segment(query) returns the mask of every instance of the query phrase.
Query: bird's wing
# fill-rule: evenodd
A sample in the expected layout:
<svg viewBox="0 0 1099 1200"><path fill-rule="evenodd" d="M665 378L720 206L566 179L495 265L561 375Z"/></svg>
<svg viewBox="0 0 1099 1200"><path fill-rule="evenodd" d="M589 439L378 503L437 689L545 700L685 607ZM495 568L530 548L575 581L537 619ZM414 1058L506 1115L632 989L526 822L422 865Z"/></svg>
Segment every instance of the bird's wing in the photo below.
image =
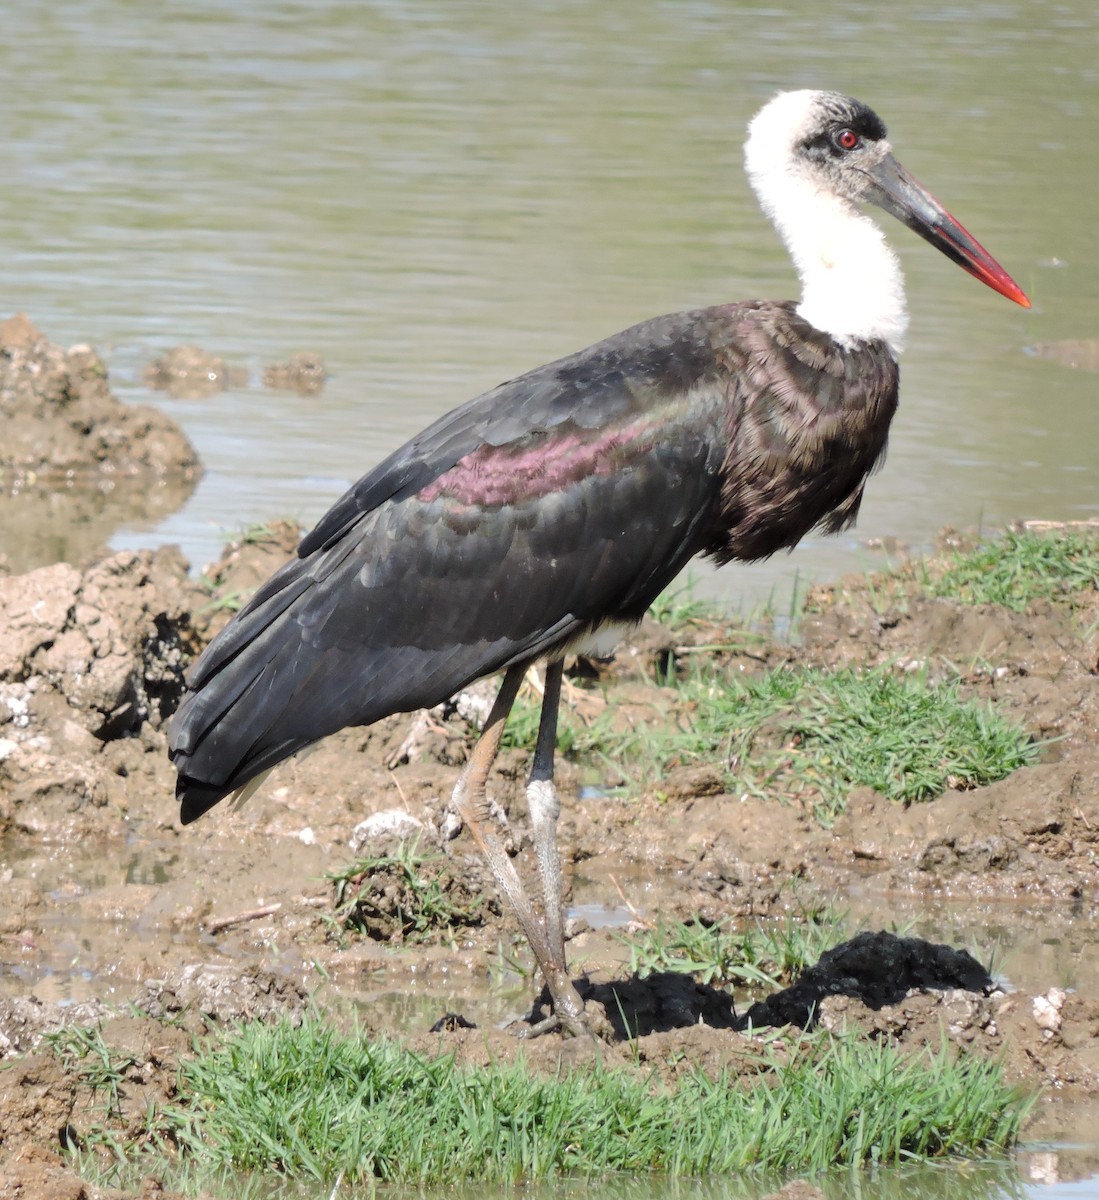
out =
<svg viewBox="0 0 1099 1200"><path fill-rule="evenodd" d="M279 571L211 644L193 669L190 694L171 725L170 743L183 779L227 792L284 757L339 728L438 703L476 678L558 647L606 619L635 619L696 551L719 492L728 396L716 379L704 321L690 313L653 321L502 386L441 419L356 484L304 540L297 557Z"/></svg>
<svg viewBox="0 0 1099 1200"><path fill-rule="evenodd" d="M694 327L702 313L687 312L650 320L567 357L510 380L445 414L366 474L338 500L299 545L300 557L333 543L364 514L389 501L398 501L414 494L474 452L513 447L566 425L592 435L638 416L666 396L673 395L706 370L708 347L704 329Z"/></svg>

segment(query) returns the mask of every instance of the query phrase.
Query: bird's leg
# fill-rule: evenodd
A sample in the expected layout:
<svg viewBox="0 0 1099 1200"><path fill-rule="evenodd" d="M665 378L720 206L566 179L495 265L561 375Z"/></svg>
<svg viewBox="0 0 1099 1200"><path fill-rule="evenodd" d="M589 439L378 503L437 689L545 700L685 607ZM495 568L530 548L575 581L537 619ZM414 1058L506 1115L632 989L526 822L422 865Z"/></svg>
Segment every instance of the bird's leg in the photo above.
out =
<svg viewBox="0 0 1099 1200"><path fill-rule="evenodd" d="M561 807L553 780L556 738L564 660L556 660L547 666L537 742L527 785L526 794L536 856L543 889L544 921L550 952L563 968L565 963L562 887L562 869L557 836L557 823Z"/></svg>
<svg viewBox="0 0 1099 1200"><path fill-rule="evenodd" d="M564 962L563 949L555 956L543 924L536 917L527 894L489 814L485 793L487 778L498 752L505 724L523 678L524 666L509 667L480 737L455 787L452 804L466 825L489 865L498 885L512 909L543 973L553 1003L556 1023L572 1034L588 1033L582 1018L584 1003L570 981Z"/></svg>

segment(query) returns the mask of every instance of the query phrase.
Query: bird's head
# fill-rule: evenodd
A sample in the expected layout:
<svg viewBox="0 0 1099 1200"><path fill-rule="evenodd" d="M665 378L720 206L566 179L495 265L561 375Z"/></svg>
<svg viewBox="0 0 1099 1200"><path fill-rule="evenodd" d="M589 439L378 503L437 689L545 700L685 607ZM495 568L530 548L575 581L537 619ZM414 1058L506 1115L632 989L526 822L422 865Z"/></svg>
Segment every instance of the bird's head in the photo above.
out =
<svg viewBox="0 0 1099 1200"><path fill-rule="evenodd" d="M744 153L747 172L765 210L783 229L782 210L788 199L797 204L814 197L820 201L853 205L871 203L892 214L960 266L993 289L1024 307L1030 307L1028 298L990 254L905 169L894 156L881 118L865 104L839 93L805 89L778 94L751 121Z"/></svg>
<svg viewBox="0 0 1099 1200"><path fill-rule="evenodd" d="M753 182L772 188L798 178L819 192L857 202L873 199L868 195L868 172L892 154L884 123L869 107L840 93L805 89L777 94L750 122L745 150L746 169Z"/></svg>

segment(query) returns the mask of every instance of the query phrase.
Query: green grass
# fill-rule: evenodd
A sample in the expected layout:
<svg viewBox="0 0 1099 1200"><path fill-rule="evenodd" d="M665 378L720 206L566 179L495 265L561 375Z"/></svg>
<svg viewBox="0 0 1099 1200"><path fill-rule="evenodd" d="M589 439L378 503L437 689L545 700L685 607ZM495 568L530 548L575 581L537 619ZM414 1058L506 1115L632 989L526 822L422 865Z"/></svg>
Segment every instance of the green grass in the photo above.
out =
<svg viewBox="0 0 1099 1200"><path fill-rule="evenodd" d="M1082 591L1095 591L1099 586L1099 534L1093 531L1066 529L1046 532L1010 531L971 550L955 553L946 559L945 570L928 573L925 584L928 595L971 604L997 604L1017 612L1024 612L1035 599L1062 600Z"/></svg>
<svg viewBox="0 0 1099 1200"><path fill-rule="evenodd" d="M865 786L891 799L906 802L930 799L951 786L974 787L993 782L1037 758L1037 748L1025 732L998 714L990 704L960 698L957 683L931 683L917 674L900 674L887 668L867 670L778 669L756 678L729 677L724 688L702 679L692 688L696 709L693 725L667 747L671 755L682 759L725 763L731 790L751 795L800 799L812 803L822 820L840 814L852 789Z"/></svg>
<svg viewBox="0 0 1099 1200"><path fill-rule="evenodd" d="M754 921L737 930L732 922L664 921L620 939L630 952L630 971L645 976L661 971L675 971L693 975L702 982L718 987L740 984L760 986L770 990L785 987L836 943L837 928L843 924L843 915L820 909L787 914L783 921Z"/></svg>
<svg viewBox="0 0 1099 1200"><path fill-rule="evenodd" d="M614 740L611 710L606 712L590 725L585 724L572 712L567 704L562 704L559 715L556 745L559 754L582 758L597 753L600 749ZM513 707L504 731L502 742L503 748L517 748L532 752L536 743L541 711L541 701L530 699L520 693Z"/></svg>
<svg viewBox="0 0 1099 1200"><path fill-rule="evenodd" d="M795 637L804 606L806 586L795 570L791 583L779 592L773 591L767 599L750 610L730 608L727 601L711 597L701 597L697 594L698 580L689 573L673 582L649 607L648 616L677 635L702 632L713 638L713 645L704 647L693 645L688 647L692 652L707 649L735 651L756 646L768 636L789 639Z"/></svg>
<svg viewBox="0 0 1099 1200"><path fill-rule="evenodd" d="M67 1069L79 1076L94 1094L106 1092L105 1110L108 1116L115 1115L121 1112L119 1088L124 1081L128 1070L135 1065L135 1059L129 1055L116 1053L106 1044L99 1026L85 1027L69 1026L44 1035L43 1039L55 1055L63 1061Z"/></svg>
<svg viewBox="0 0 1099 1200"><path fill-rule="evenodd" d="M1027 734L986 703L962 699L956 682L930 683L919 674L902 674L886 668L865 671L782 668L756 676L702 672L681 684L664 717L645 727L616 732L608 726L593 749L628 778L651 787L674 766L710 764L724 772L726 788L734 794L803 802L813 807L821 821L829 821L841 812L852 789L866 786L895 801L910 802L933 798L949 787L975 787L992 782L1035 760L1039 750Z"/></svg>
<svg viewBox="0 0 1099 1200"><path fill-rule="evenodd" d="M757 675L728 670L700 655L691 674L652 691L652 717L640 719L635 708L627 719L620 719L613 698L595 720L586 723L562 705L557 750L592 771L628 780L630 786L658 790L661 776L676 766L710 765L722 772L726 789L735 794L807 803L825 823L842 813L851 790L866 786L891 799L906 803L934 798L950 787L969 788L987 785L1036 760L1040 750L1027 733L986 702L962 698L959 681L929 682L922 672L901 672L889 666L865 670L782 666ZM505 733L505 746L532 750L537 733L539 706L519 698Z"/></svg>
<svg viewBox="0 0 1099 1200"><path fill-rule="evenodd" d="M761 1051L758 1076L747 1081L690 1074L672 1095L654 1079L600 1067L538 1077L521 1064L460 1070L449 1056L431 1060L360 1035L343 1036L314 1018L299 1026L249 1024L201 1053L181 1070L180 1105L168 1114L169 1128L182 1156L215 1170L269 1171L353 1185L371 1179L416 1183L517 1182L567 1173L598 1178L609 1172L662 1172L679 1177L748 1170L817 1171L830 1166L985 1153L1014 1143L1027 1104L1004 1084L998 1064L925 1052L906 1060L884 1043L828 1038L811 1039L782 1055Z"/></svg>
<svg viewBox="0 0 1099 1200"><path fill-rule="evenodd" d="M920 674L903 674L887 667L873 670L782 668L755 676L726 671L708 655L697 655L688 678L658 679L675 691L654 691L654 718L639 720L636 708L623 720L612 702L597 719L585 724L563 707L557 749L590 770L627 781L630 788L658 789L661 775L678 765L713 765L723 772L726 789L737 794L789 800L809 804L825 823L841 812L852 789L864 786L904 803L933 798L951 787L967 788L987 785L1038 759L1039 746L989 704L962 698L956 681L930 683ZM907 581L915 579L924 594L975 604L996 603L1021 612L1037 598L1064 599L1095 591L1099 584L1099 535L1085 529L1048 532L1010 532L973 550L868 578L867 586L875 608L905 602ZM673 629L714 624L714 645L702 649L727 650L733 646L710 606L693 598L689 587L663 594L649 614ZM532 749L538 725L538 706L519 700L505 736L507 746Z"/></svg>
<svg viewBox="0 0 1099 1200"><path fill-rule="evenodd" d="M198 609L198 613L202 615L211 614L224 611L233 614L242 609L254 593L254 588L235 591L216 597ZM208 577L203 576L201 582L204 588L211 593L215 590L216 585L211 582Z"/></svg>
<svg viewBox="0 0 1099 1200"><path fill-rule="evenodd" d="M694 581L689 577L684 582L677 581L658 596L648 610L649 617L673 630L677 630L696 625L728 624L728 619L721 605L715 601L696 597Z"/></svg>

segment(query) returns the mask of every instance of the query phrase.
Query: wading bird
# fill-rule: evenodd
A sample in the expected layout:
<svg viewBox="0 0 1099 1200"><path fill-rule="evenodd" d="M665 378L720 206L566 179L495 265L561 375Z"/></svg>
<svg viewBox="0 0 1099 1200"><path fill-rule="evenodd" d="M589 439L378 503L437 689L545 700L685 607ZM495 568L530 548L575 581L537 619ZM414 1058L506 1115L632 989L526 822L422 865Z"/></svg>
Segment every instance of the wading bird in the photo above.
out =
<svg viewBox="0 0 1099 1200"><path fill-rule="evenodd" d="M865 105L837 93L804 90L779 94L752 119L745 150L748 178L793 258L803 288L801 302L748 301L655 318L500 386L445 415L359 480L301 541L298 550L207 647L188 676L189 690L171 724L169 738L185 825L289 756L337 730L438 704L480 677L505 672L498 696L452 798L517 917L546 980L555 1011L547 1024L575 1034L586 1029L584 1005L566 970L553 768L563 657L596 634L637 620L693 555L750 562L794 545L815 526L834 533L854 522L868 476L882 458L898 397L898 352L906 324L902 272L880 229L858 207L868 201L898 218L981 281L1025 308L1030 301L996 261L895 161L881 119ZM485 784L524 672L537 659L547 660L545 691L527 795L544 908L538 917L487 811Z"/></svg>

